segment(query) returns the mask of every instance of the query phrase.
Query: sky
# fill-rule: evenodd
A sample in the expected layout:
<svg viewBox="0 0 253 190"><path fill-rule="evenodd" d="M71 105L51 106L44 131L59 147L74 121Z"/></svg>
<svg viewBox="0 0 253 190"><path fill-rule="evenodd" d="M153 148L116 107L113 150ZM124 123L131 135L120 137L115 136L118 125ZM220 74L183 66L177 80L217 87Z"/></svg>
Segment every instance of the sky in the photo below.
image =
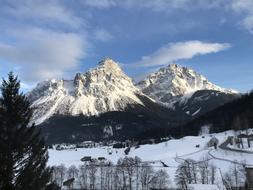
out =
<svg viewBox="0 0 253 190"><path fill-rule="evenodd" d="M91 68L96 66L99 61L106 57L110 57L119 63L124 71L136 81L143 79L148 74L156 71L160 68L172 63L176 63L193 69L207 77L210 81L222 87L234 89L241 92L247 92L253 88L253 0L126 0L77 0L73 1L65 0L0 0L0 77L6 77L7 73L12 71L18 75L22 83L22 88L25 92L35 86L38 82L52 78L73 79L76 72L84 72Z"/></svg>

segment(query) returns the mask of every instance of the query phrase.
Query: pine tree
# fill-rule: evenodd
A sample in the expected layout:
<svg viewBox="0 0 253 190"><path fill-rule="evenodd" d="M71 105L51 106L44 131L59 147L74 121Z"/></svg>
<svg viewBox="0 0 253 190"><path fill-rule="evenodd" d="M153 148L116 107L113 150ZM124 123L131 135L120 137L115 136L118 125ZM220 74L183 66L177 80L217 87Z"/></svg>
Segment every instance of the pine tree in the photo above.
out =
<svg viewBox="0 0 253 190"><path fill-rule="evenodd" d="M30 125L32 110L29 102L23 93L20 93L20 82L17 77L10 73L8 76L8 80L3 80L0 91L1 91L0 100L0 189L9 190L45 190L51 176L51 169L46 165L48 158L47 148L45 146L44 141L40 136L40 132L35 128L34 124Z"/></svg>

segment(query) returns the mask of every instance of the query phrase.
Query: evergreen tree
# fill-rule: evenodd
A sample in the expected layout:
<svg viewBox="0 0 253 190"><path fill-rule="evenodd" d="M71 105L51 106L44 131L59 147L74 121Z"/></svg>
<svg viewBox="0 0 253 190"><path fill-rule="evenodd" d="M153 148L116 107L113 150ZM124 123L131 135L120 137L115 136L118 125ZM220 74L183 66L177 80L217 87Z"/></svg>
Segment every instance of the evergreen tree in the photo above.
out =
<svg viewBox="0 0 253 190"><path fill-rule="evenodd" d="M46 166L48 158L47 148L45 147L44 140L40 137L40 133L34 126L34 124L30 124L32 113L32 109L30 108L30 104L25 95L19 92L20 88L20 82L17 77L12 74L14 73L9 73L7 81L3 79L2 84L0 89L1 93L0 98L0 189L9 190L42 190L46 189L51 176L51 169Z"/></svg>

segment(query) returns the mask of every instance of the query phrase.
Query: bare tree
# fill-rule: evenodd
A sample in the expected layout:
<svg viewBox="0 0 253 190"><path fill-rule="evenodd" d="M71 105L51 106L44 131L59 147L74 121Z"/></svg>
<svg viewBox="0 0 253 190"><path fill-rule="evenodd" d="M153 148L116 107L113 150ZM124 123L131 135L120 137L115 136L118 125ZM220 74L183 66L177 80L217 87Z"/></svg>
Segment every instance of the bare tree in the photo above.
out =
<svg viewBox="0 0 253 190"><path fill-rule="evenodd" d="M142 163L140 170L140 179L142 187L142 190L148 190L149 188L149 184L151 183L154 176L154 171L150 164L146 163Z"/></svg>
<svg viewBox="0 0 253 190"><path fill-rule="evenodd" d="M125 157L123 160L122 165L127 175L128 181L129 190L132 190L132 182L135 171L135 159L131 157Z"/></svg>
<svg viewBox="0 0 253 190"><path fill-rule="evenodd" d="M140 169L139 168L141 164L141 159L140 158L136 156L134 159L135 159L135 165L136 167L135 168L136 172L135 170L136 176L136 190L140 189L139 188L139 173Z"/></svg>
<svg viewBox="0 0 253 190"><path fill-rule="evenodd" d="M203 157L205 158L202 158L198 165L200 173L201 183L204 184L208 184L209 182L209 175L210 171L208 158L207 157Z"/></svg>
<svg viewBox="0 0 253 190"><path fill-rule="evenodd" d="M104 183L105 169L106 164L105 166L106 163L103 161L102 160L99 164L99 168L100 182L100 189L103 189Z"/></svg>
<svg viewBox="0 0 253 190"><path fill-rule="evenodd" d="M58 166L55 166L53 169L53 174L54 182L55 180L57 184L61 187L62 187L65 175L66 175L67 168L62 164Z"/></svg>
<svg viewBox="0 0 253 190"><path fill-rule="evenodd" d="M169 185L170 181L169 183L169 177L168 173L164 170L161 169L161 170L156 171L154 176L153 179L152 183L152 187L156 189L167 189Z"/></svg>
<svg viewBox="0 0 253 190"><path fill-rule="evenodd" d="M239 188L239 187L244 185L246 180L245 170L243 166L240 164L236 164L236 161L235 163L231 165L229 170L228 173L225 174L225 180L230 187Z"/></svg>
<svg viewBox="0 0 253 190"><path fill-rule="evenodd" d="M126 189L127 188L127 184L126 182L127 178L123 162L123 160L124 159L120 158L117 163L117 168L119 176L119 180L120 178L122 182L121 185L122 183L122 189Z"/></svg>
<svg viewBox="0 0 253 190"><path fill-rule="evenodd" d="M96 162L92 162L86 166L87 168L89 178L90 188L91 190L95 190L96 186L95 188L96 184L96 178L97 168L97 164Z"/></svg>
<svg viewBox="0 0 253 190"><path fill-rule="evenodd" d="M78 177L80 186L82 189L87 189L88 187L88 177L87 173L88 173L86 165L82 165L80 166L79 167L79 179Z"/></svg>
<svg viewBox="0 0 253 190"><path fill-rule="evenodd" d="M123 185L123 181L121 177L122 173L121 168L119 165L119 161L117 165L117 166L114 171L113 177L114 187L115 190L122 189Z"/></svg>
<svg viewBox="0 0 253 190"><path fill-rule="evenodd" d="M217 167L215 165L211 164L210 167L210 178L211 184L214 184L216 179L217 169Z"/></svg>
<svg viewBox="0 0 253 190"><path fill-rule="evenodd" d="M77 167L73 165L72 165L68 168L67 175L68 173L68 178L78 178L78 175L79 171Z"/></svg>
<svg viewBox="0 0 253 190"><path fill-rule="evenodd" d="M176 171L176 174L175 179L176 183L179 187L179 188L183 190L187 190L188 186L187 172L186 169L185 163L183 163L179 165Z"/></svg>
<svg viewBox="0 0 253 190"><path fill-rule="evenodd" d="M112 162L110 160L108 163L108 167L106 168L107 184L109 190L112 190L113 188L113 180L114 170L115 172L114 168L116 167L114 167Z"/></svg>

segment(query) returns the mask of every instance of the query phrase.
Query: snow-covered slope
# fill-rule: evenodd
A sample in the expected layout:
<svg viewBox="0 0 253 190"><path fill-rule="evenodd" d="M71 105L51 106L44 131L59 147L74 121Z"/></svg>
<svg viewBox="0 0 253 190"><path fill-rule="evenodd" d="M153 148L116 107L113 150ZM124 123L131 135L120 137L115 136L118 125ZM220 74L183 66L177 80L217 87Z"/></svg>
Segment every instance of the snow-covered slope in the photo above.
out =
<svg viewBox="0 0 253 190"><path fill-rule="evenodd" d="M226 132L211 134L203 134L200 136L189 136L179 139L174 139L157 144L150 144L142 145L138 148L132 147L128 155L126 156L133 157L138 156L145 162L149 162L157 169L165 169L168 173L173 186L176 187L175 177L177 168L184 160L194 160L197 162L203 162L204 160L208 160L208 164L211 164L218 168L217 172L221 172L224 176L229 171L230 167L234 165L233 161L243 164L252 165L253 163L253 154L233 151L224 150L220 148L216 150L212 147L207 146L208 142L214 137L218 139L219 145L225 141L230 136L235 136L235 131L224 131ZM111 145L106 147L86 148L81 148L70 150L66 150L58 151L54 149L49 149L49 165L53 166L63 164L68 167L72 165L78 166L83 164L80 159L86 156L90 156L93 158L103 157L111 161L116 164L118 159L125 157L124 148L120 149L114 149ZM216 184L222 185L222 179L219 173L216 174ZM161 161L167 165L168 167L162 167ZM203 190L208 188L201 186Z"/></svg>
<svg viewBox="0 0 253 190"><path fill-rule="evenodd" d="M142 91L144 93L159 102L170 106L173 102L177 101L180 97L184 96L184 99L188 97L195 92L199 90L213 90L225 93L233 94L237 92L232 90L222 88L208 81L205 77L198 73L192 70L185 67L181 67L175 64L171 64L164 68L162 68L158 71L154 73L149 75L146 79L138 83L137 85Z"/></svg>
<svg viewBox="0 0 253 190"><path fill-rule="evenodd" d="M128 105L135 104L143 105L143 102L137 96L144 96L134 85L131 78L128 77L121 69L118 64L111 59L105 59L99 63L98 67L90 70L85 73L78 73L73 80L51 80L43 82L37 85L37 87L28 94L28 97L31 102L34 109L33 121L38 125L55 114L66 115L77 115L81 114L86 115L96 115L110 111L120 111L125 109Z"/></svg>

